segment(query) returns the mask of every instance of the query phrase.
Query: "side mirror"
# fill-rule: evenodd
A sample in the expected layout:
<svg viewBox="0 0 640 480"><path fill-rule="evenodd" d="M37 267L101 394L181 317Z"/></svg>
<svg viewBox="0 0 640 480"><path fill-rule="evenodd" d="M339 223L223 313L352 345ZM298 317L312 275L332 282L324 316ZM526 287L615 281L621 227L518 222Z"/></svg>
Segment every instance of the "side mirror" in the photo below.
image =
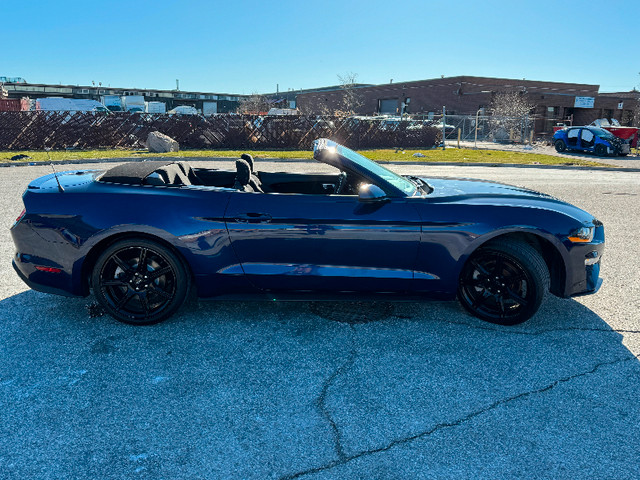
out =
<svg viewBox="0 0 640 480"><path fill-rule="evenodd" d="M385 192L379 187L375 185L371 184L363 184L359 186L358 198L360 202L374 202L387 200L387 196Z"/></svg>

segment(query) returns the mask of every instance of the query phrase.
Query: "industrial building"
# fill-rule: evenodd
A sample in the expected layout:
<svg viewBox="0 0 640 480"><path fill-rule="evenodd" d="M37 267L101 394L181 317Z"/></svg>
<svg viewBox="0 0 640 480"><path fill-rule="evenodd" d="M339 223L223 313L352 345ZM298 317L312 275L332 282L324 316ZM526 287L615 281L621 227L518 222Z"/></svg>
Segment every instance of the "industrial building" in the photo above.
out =
<svg viewBox="0 0 640 480"><path fill-rule="evenodd" d="M558 123L580 125L587 124L598 118L616 119L623 125L632 123L640 92L599 93L599 85L463 76L426 80L376 85L354 86L352 92L359 100L355 113L365 115L396 114L439 114L445 106L448 114L474 115L479 111L486 111L497 93L516 91L526 95L529 102L535 106L533 113L536 119L535 132L541 135L553 132L553 126ZM296 98L297 107L304 112L316 114L341 108L344 90L337 89L332 91L300 92Z"/></svg>

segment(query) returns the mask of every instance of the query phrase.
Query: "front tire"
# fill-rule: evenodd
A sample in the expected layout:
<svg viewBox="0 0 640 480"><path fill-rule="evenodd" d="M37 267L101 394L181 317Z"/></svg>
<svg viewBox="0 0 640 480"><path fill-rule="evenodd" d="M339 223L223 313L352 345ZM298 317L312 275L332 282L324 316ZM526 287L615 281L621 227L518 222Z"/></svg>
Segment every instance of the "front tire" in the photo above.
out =
<svg viewBox="0 0 640 480"><path fill-rule="evenodd" d="M566 144L563 140L559 139L555 141L554 145L557 152L560 153L564 152L567 149Z"/></svg>
<svg viewBox="0 0 640 480"><path fill-rule="evenodd" d="M521 241L507 239L494 241L474 252L465 264L459 279L458 297L463 307L475 316L488 322L503 325L515 325L524 322L536 313L549 286L549 273L546 265L538 251L528 244Z"/></svg>
<svg viewBox="0 0 640 480"><path fill-rule="evenodd" d="M114 318L125 323L137 325L149 325L163 321L177 311L184 302L190 287L190 277L185 266L178 256L168 248L155 242L144 239L129 239L115 242L101 254L94 267L91 279L94 294L99 304Z"/></svg>
<svg viewBox="0 0 640 480"><path fill-rule="evenodd" d="M607 156L607 147L601 144L599 144L595 146L595 154L598 156L602 157Z"/></svg>

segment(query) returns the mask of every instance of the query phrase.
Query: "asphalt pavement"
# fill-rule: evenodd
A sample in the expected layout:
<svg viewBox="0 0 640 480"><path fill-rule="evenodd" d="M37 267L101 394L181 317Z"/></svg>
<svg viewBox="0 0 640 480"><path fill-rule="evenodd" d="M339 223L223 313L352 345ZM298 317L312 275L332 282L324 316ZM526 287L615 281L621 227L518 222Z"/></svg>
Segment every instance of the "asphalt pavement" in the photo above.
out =
<svg viewBox="0 0 640 480"><path fill-rule="evenodd" d="M431 176L455 176L490 179L541 190L582 207L604 222L607 241L601 272L604 282L599 294L570 300L547 296L538 314L522 326L500 327L472 318L455 302L409 303L195 302L169 320L152 327L132 327L95 313L92 299L71 299L29 291L10 267L14 250L8 230L22 208L20 196L30 179L51 172L49 165L0 169L0 257L0 415L0 479L235 479L580 478L636 479L640 477L640 361L640 173L620 170L392 165L393 171ZM319 171L327 167L311 162L258 162L258 169L270 171ZM233 162L214 162L217 169Z"/></svg>

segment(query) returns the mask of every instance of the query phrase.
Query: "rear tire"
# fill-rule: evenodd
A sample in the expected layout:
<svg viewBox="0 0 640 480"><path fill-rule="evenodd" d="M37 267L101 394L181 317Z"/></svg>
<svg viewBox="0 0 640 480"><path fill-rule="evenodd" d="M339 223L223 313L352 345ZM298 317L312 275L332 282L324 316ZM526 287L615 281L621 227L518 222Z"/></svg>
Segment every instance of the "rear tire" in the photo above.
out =
<svg viewBox="0 0 640 480"><path fill-rule="evenodd" d="M559 139L555 141L554 145L557 152L561 153L565 151L566 151L566 144L563 140Z"/></svg>
<svg viewBox="0 0 640 480"><path fill-rule="evenodd" d="M122 322L135 325L149 325L163 321L176 312L184 302L190 289L190 277L184 264L178 256L167 247L146 239L127 239L115 243L106 249L99 257L92 272L91 282L94 294L99 304L113 317Z"/></svg>
<svg viewBox="0 0 640 480"><path fill-rule="evenodd" d="M462 306L475 316L488 322L503 325L515 325L524 322L536 313L550 285L548 268L538 251L525 242L508 239L493 241L474 252L467 261L461 273L459 280L458 296Z"/></svg>

